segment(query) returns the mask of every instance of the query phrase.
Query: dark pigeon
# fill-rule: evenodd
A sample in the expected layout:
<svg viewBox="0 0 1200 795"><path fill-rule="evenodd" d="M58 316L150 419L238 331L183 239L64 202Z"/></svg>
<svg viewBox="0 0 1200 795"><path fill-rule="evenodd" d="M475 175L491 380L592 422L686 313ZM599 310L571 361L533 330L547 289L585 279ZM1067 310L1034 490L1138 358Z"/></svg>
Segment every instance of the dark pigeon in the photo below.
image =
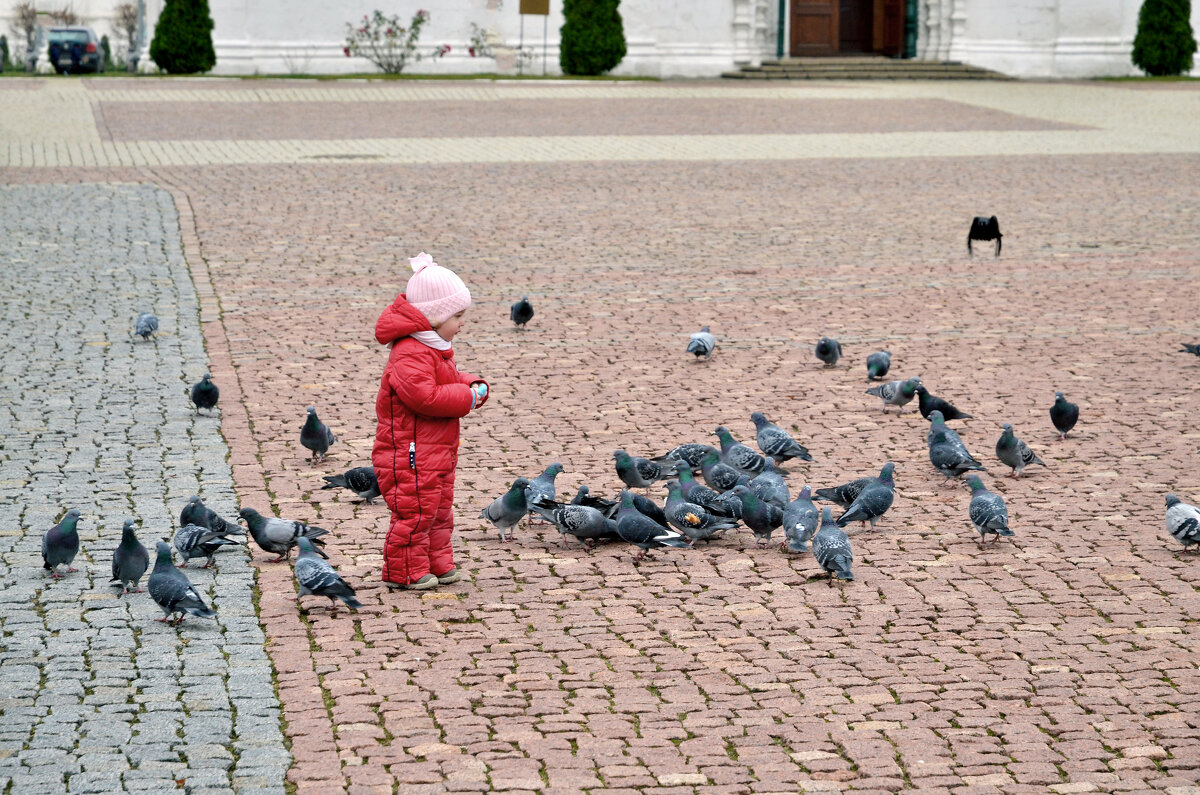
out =
<svg viewBox="0 0 1200 795"><path fill-rule="evenodd" d="M714 335L710 333L710 326L703 326L699 332L691 333L686 350L687 353L695 354L696 359L704 358L706 361L711 359L716 346L716 339Z"/></svg>
<svg viewBox="0 0 1200 795"><path fill-rule="evenodd" d="M740 472L753 476L761 472L765 466L766 458L753 450L746 445L736 441L725 426L719 426L714 430L714 435L718 436L721 446L721 462Z"/></svg>
<svg viewBox="0 0 1200 795"><path fill-rule="evenodd" d="M994 534L993 542L1002 536L1011 537L1015 535L1009 527L1007 510L1003 498L987 490L978 476L971 476L968 481L972 491L972 498L969 505L969 514L971 522L980 534L979 545L982 546L987 533Z"/></svg>
<svg viewBox="0 0 1200 795"><path fill-rule="evenodd" d="M806 461L813 461L807 449L798 443L794 439L787 431L772 423L760 412L753 412L750 417L756 428L756 442L762 452L780 463L793 459L800 459Z"/></svg>
<svg viewBox="0 0 1200 795"><path fill-rule="evenodd" d="M771 459L768 458L764 471L750 481L749 487L753 493L761 499L782 509L790 502L790 494L786 482L783 477L779 475Z"/></svg>
<svg viewBox="0 0 1200 795"><path fill-rule="evenodd" d="M812 494L810 486L805 485L799 495L785 506L783 517L783 529L786 537L781 545L782 550L796 553L807 551L809 541L817 529L819 520L819 512L811 500Z"/></svg>
<svg viewBox="0 0 1200 795"><path fill-rule="evenodd" d="M869 354L866 361L867 377L869 381L882 380L887 374L890 368L890 351L884 350Z"/></svg>
<svg viewBox="0 0 1200 795"><path fill-rule="evenodd" d="M987 242L994 241L995 254L997 258L1001 251L1001 240L1002 236L1000 231L997 217L995 215L988 217L978 216L973 219L968 235L967 242L969 256L973 256L973 241L982 241Z"/></svg>
<svg viewBox="0 0 1200 795"><path fill-rule="evenodd" d="M720 502L720 493L698 482L695 478L691 467L681 461L679 468L679 481L682 495L685 500L692 502L701 506L711 513L728 518L739 518L740 510L735 512L727 505Z"/></svg>
<svg viewBox="0 0 1200 795"><path fill-rule="evenodd" d="M520 300L512 304L510 311L510 318L517 328L524 328L534 315L534 310L532 305L527 296L523 296Z"/></svg>
<svg viewBox="0 0 1200 795"><path fill-rule="evenodd" d="M894 405L898 407L898 413L903 413L903 406L907 405L917 394L917 390L920 385L920 378L914 377L906 380L896 380L867 389L864 393L880 397L883 402L882 410L886 413L888 405Z"/></svg>
<svg viewBox="0 0 1200 795"><path fill-rule="evenodd" d="M164 541L158 541L156 545L156 562L148 581L148 590L152 598L163 610L164 616L155 621L167 622L173 614L178 613L180 617L171 623L179 624L188 615L206 618L216 618L216 612L209 607L187 577L173 565L170 546Z"/></svg>
<svg viewBox="0 0 1200 795"><path fill-rule="evenodd" d="M337 439L329 428L322 422L318 418L315 407L309 405L306 409L307 415L305 423L301 428L300 437L301 445L312 452L311 459L314 463L325 457L329 448Z"/></svg>
<svg viewBox="0 0 1200 795"><path fill-rule="evenodd" d="M842 349L840 343L835 339L823 337L817 343L815 349L815 354L818 359L825 363L826 367L835 366L842 354Z"/></svg>
<svg viewBox="0 0 1200 795"><path fill-rule="evenodd" d="M916 390L918 396L920 412L922 416L928 420L932 411L940 411L946 421L961 419L972 418L972 415L962 412L948 402L931 394L923 385L919 385Z"/></svg>
<svg viewBox="0 0 1200 795"><path fill-rule="evenodd" d="M1067 433L1073 429L1079 419L1079 405L1067 401L1063 392L1059 391L1056 395L1055 404L1048 410L1053 424L1060 434L1060 440L1064 440Z"/></svg>
<svg viewBox="0 0 1200 795"><path fill-rule="evenodd" d="M684 461L694 470L700 469L704 456L711 452L719 453L715 447L706 444L692 443L686 443L676 447L664 455L652 457L650 460L660 464Z"/></svg>
<svg viewBox="0 0 1200 795"><path fill-rule="evenodd" d="M57 570L58 565L66 564L68 572L74 572L78 570L70 565L79 551L79 541L77 526L81 513L78 509L71 509L57 524L44 533L42 544L42 554L45 569L50 572L51 578L58 579L62 577Z"/></svg>
<svg viewBox="0 0 1200 795"><path fill-rule="evenodd" d="M240 526L235 522L229 522L205 505L199 496L195 495L190 498L180 514L180 526L194 524L215 531L224 536L244 535Z"/></svg>
<svg viewBox="0 0 1200 795"><path fill-rule="evenodd" d="M565 504L542 498L530 506L530 510L556 526L561 534L564 545L569 534L582 542L586 550L590 553L598 541L618 538L616 522L598 508L586 505L571 503Z"/></svg>
<svg viewBox="0 0 1200 795"><path fill-rule="evenodd" d="M702 476L709 487L719 492L724 492L733 488L737 483L739 471L721 462L719 454L715 450L703 458L701 464Z"/></svg>
<svg viewBox="0 0 1200 795"><path fill-rule="evenodd" d="M186 567L189 560L198 557L206 557L206 563L200 568L208 568L213 564L215 554L222 546L240 543L226 537L219 532L194 524L187 524L177 530L173 539L174 546L180 553L183 561L178 567Z"/></svg>
<svg viewBox="0 0 1200 795"><path fill-rule="evenodd" d="M668 496L664 510L668 523L689 538L693 543L698 540L709 540L715 535L723 534L727 530L735 528L738 520L709 513L702 505L688 501L683 497L679 482L674 480L667 482Z"/></svg>
<svg viewBox="0 0 1200 795"><path fill-rule="evenodd" d="M253 508L242 508L239 512L240 519L246 522L251 535L260 548L278 556L266 562L280 562L287 558L300 537L307 537L316 544L323 546L325 541L319 537L328 534L328 530L299 521L273 517L264 517ZM316 549L317 554L327 557L321 549Z"/></svg>
<svg viewBox="0 0 1200 795"><path fill-rule="evenodd" d="M664 528L668 528L669 524L664 510L654 501L649 498L639 494L631 492L633 507L647 517L651 519Z"/></svg>
<svg viewBox="0 0 1200 795"><path fill-rule="evenodd" d="M1167 494L1166 499L1166 528L1171 535L1183 545L1185 552L1194 547L1200 552L1200 510L1195 506L1182 502L1175 494Z"/></svg>
<svg viewBox="0 0 1200 795"><path fill-rule="evenodd" d="M327 597L330 601L329 616L336 615L337 600L342 600L351 610L356 610L364 606L356 597L355 591L334 569L329 563L319 557L311 540L305 537L297 538L299 553L293 569L299 588L295 599L298 604L302 596L315 595Z"/></svg>
<svg viewBox="0 0 1200 795"><path fill-rule="evenodd" d="M210 374L205 373L199 381L191 387L190 398L195 407L196 413L202 410L210 411L216 406L219 396L219 389L212 381Z"/></svg>
<svg viewBox="0 0 1200 795"><path fill-rule="evenodd" d="M482 510L480 516L488 521L500 531L501 541L508 541L512 539L511 529L528 513L530 506L527 500L527 492L531 481L520 476L513 482L508 490ZM551 480L550 495L537 495L543 499L553 500L553 485Z"/></svg>
<svg viewBox="0 0 1200 795"><path fill-rule="evenodd" d="M870 522L873 529L878 519L890 508L894 500L894 482L893 477L894 465L891 461L884 465L878 478L872 479L849 507L837 520L837 526L843 527L853 521Z"/></svg>
<svg viewBox="0 0 1200 795"><path fill-rule="evenodd" d="M1046 465L1028 446L1025 442L1014 435L1013 428L1010 423L1004 423L1002 435L997 442L995 450L997 458L1012 469L1010 477L1019 477L1023 469L1029 465L1036 464L1046 467Z"/></svg>
<svg viewBox="0 0 1200 795"><path fill-rule="evenodd" d="M1183 352L1193 354L1200 357L1200 343L1196 344L1181 343L1182 347L1179 352Z"/></svg>
<svg viewBox="0 0 1200 795"><path fill-rule="evenodd" d="M853 555L849 537L832 518L832 508L823 507L820 527L812 539L811 544L814 557L822 569L828 574L830 586L834 578L845 581L851 581L855 578L852 572Z"/></svg>
<svg viewBox="0 0 1200 795"><path fill-rule="evenodd" d="M662 464L643 458L631 456L622 449L617 449L613 454L616 472L621 481L629 488L649 488L653 482L674 477L677 473L676 467L672 464Z"/></svg>
<svg viewBox="0 0 1200 795"><path fill-rule="evenodd" d="M607 518L612 518L619 507L619 501L607 499L590 494L590 488L586 485L579 485L576 496L572 500L570 504L577 505L581 505L594 508L598 510Z"/></svg>
<svg viewBox="0 0 1200 795"><path fill-rule="evenodd" d="M132 589L136 592L141 592L138 583L149 567L149 558L147 550L138 540L134 532L135 520L127 519L123 525L121 542L114 551L112 565L112 584L122 585L122 596Z"/></svg>
<svg viewBox="0 0 1200 795"><path fill-rule="evenodd" d="M147 312L140 312L135 322L135 334L142 337L144 341L155 335L159 327L159 321L157 317L151 313Z"/></svg>
<svg viewBox="0 0 1200 795"><path fill-rule="evenodd" d="M939 411L933 411L931 415L931 426L928 438L928 453L931 463L948 480L971 470L986 471L982 464L971 455L956 433L946 427Z"/></svg>
<svg viewBox="0 0 1200 795"><path fill-rule="evenodd" d="M321 489L344 488L352 491L368 504L372 504L375 497L382 496L373 466L360 466L347 470L343 475L323 476L326 483Z"/></svg>
<svg viewBox="0 0 1200 795"><path fill-rule="evenodd" d="M680 533L663 527L637 510L633 503L633 494L628 490L622 490L620 497L620 507L616 515L618 536L624 541L639 548L639 552L635 557L635 562L644 559L651 548L662 547L684 548L690 546L689 541Z"/></svg>
<svg viewBox="0 0 1200 795"><path fill-rule="evenodd" d="M756 545L769 544L773 531L783 525L783 510L777 506L759 499L747 486L738 484L733 490L742 502L742 512L741 519L754 534Z"/></svg>
<svg viewBox="0 0 1200 795"><path fill-rule="evenodd" d="M815 493L816 499L833 502L843 508L848 508L858 497L867 486L875 481L875 477L863 477L842 485L834 487L817 489Z"/></svg>

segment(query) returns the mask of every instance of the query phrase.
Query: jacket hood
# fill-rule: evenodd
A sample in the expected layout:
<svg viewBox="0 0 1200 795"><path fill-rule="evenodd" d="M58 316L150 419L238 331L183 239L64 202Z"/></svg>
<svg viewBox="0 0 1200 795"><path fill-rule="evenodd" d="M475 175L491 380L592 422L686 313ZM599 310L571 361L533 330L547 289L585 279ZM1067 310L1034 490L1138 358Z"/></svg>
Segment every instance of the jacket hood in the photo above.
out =
<svg viewBox="0 0 1200 795"><path fill-rule="evenodd" d="M376 324L375 336L380 345L387 345L416 332L432 330L432 326L424 314L407 301L406 294L399 294L394 302L382 312Z"/></svg>

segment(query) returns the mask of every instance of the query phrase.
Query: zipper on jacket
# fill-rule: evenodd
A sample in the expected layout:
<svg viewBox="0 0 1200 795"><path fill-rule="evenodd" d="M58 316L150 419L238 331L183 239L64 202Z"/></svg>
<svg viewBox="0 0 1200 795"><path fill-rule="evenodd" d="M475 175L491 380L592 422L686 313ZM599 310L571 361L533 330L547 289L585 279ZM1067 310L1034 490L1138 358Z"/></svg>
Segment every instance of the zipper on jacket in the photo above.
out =
<svg viewBox="0 0 1200 795"><path fill-rule="evenodd" d="M409 447L409 452L408 450L410 470L416 471L416 445L415 441L411 441Z"/></svg>

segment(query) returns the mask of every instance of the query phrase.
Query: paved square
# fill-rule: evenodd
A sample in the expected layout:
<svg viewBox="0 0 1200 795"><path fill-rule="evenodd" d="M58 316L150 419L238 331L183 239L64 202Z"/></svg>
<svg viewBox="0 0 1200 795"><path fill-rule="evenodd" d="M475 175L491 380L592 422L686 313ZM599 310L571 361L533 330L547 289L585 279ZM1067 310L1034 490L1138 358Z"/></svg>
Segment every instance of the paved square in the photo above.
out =
<svg viewBox="0 0 1200 795"><path fill-rule="evenodd" d="M296 612L291 567L256 556L259 611L293 762L287 777L300 792L489 790L730 792L863 791L1047 792L1194 791L1200 784L1199 568L1162 529L1166 492L1199 502L1198 359L1178 352L1180 341L1198 342L1200 92L1190 84L909 83L804 85L356 82L18 79L0 82L0 162L8 184L136 183L172 197L211 372L222 391L221 427L238 502L331 528L330 558L368 606L356 615ZM854 535L856 582L827 588L810 557L755 547L749 532L635 565L622 546L562 547L552 526L534 524L504 544L477 513L513 480L560 460L559 493L616 491L612 450L656 455L681 442L711 442L718 423L750 443L754 410L792 431L816 460L788 465L790 490L835 485L896 462L897 502L875 531ZM456 349L460 366L493 382L490 404L464 421L455 546L466 580L425 594L389 592L378 581L387 511L320 488L322 476L367 463L375 426L373 402L386 351L372 341L375 318L407 281L407 258L424 249L463 275L475 299ZM884 415L865 390L865 355L888 347L896 376L919 375L930 389L975 415L957 427L1009 507L1016 542L979 550L966 515L969 493L929 467L920 415ZM1049 464L1011 481L992 451L1005 421ZM297 433L309 403L340 437L323 465L310 467ZM1005 237L1002 257L965 256L966 229L975 214L997 214ZM1057 389L1081 406L1080 426L1060 443L1046 415ZM687 334L709 324L720 340L712 363L687 361ZM847 358L826 370L811 353L818 336L838 336ZM508 305L527 294L538 312L526 332L511 328ZM41 570L24 552L6 564L15 573ZM21 521L23 550L46 528Z"/></svg>

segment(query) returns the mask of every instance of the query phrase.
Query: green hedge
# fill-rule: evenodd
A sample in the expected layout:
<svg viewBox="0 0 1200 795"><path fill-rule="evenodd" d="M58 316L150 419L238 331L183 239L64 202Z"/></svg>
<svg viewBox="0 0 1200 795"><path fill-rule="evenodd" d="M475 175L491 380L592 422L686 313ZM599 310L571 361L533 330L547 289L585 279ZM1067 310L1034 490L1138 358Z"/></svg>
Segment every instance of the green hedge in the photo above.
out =
<svg viewBox="0 0 1200 795"><path fill-rule="evenodd" d="M215 65L216 59L212 38L213 23L206 0L167 0L158 20L150 47L150 56L159 68L171 74L190 74L210 71Z"/></svg>
<svg viewBox="0 0 1200 795"><path fill-rule="evenodd" d="M1191 70L1197 46L1190 23L1190 0L1145 0L1139 12L1137 30L1131 55L1134 64L1150 76L1180 75Z"/></svg>
<svg viewBox="0 0 1200 795"><path fill-rule="evenodd" d="M618 65L627 53L622 21L618 8L620 0L563 0L562 10L565 22L561 29L560 63L563 73L571 75L598 75L610 71Z"/></svg>

